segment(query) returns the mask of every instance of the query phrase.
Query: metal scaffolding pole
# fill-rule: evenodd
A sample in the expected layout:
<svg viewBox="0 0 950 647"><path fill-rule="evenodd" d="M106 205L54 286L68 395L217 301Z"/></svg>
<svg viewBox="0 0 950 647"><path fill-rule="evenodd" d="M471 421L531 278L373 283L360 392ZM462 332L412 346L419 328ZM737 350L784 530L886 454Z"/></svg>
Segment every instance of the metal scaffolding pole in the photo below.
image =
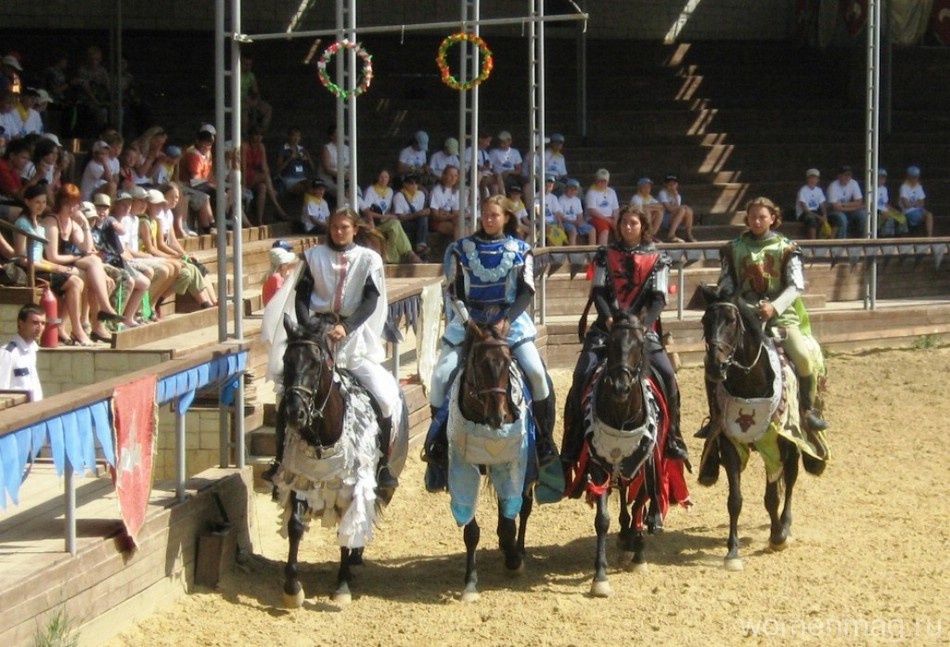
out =
<svg viewBox="0 0 950 647"><path fill-rule="evenodd" d="M866 176L868 219L871 238L877 238L878 222L877 208L879 192L877 181L879 168L880 124L880 61L881 11L882 0L869 0L868 6L867 73L866 140ZM865 289L865 306L873 310L876 306L877 280L877 259L872 262Z"/></svg>
<svg viewBox="0 0 950 647"><path fill-rule="evenodd" d="M457 237L462 237L469 233L469 226L473 232L477 221L480 192L478 178L479 97L479 87L475 86L471 90L459 92L459 134L460 150L463 155L471 149L471 159L462 159L460 173L459 190L459 211L455 229ZM462 83L478 76L481 64L479 48L472 43L462 42L460 46L460 71L459 78ZM469 24L473 25L469 30L477 36L480 35L480 0L461 0L461 21L463 25ZM470 165L465 173L465 163Z"/></svg>
<svg viewBox="0 0 950 647"><path fill-rule="evenodd" d="M215 205L217 269L219 296L218 323L218 342L224 342L228 339L227 300L227 262L225 213L226 209L226 196L225 189L227 168L224 162L226 158L223 134L226 129L226 77L228 73L225 69L225 47L228 37L225 30L225 0L215 0L215 127L219 135L215 140L214 156L217 161L214 168L216 188Z"/></svg>

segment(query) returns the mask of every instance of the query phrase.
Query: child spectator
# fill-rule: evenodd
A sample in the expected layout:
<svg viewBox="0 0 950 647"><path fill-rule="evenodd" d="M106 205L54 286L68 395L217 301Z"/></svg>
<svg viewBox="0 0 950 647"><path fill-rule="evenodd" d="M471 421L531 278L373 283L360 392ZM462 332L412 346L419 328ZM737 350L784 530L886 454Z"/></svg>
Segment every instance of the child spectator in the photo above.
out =
<svg viewBox="0 0 950 647"><path fill-rule="evenodd" d="M429 202L431 215L430 216L433 230L453 240L457 239L456 228L458 221L460 205L458 189L459 175L459 169L453 165L448 165L442 172L440 181L431 191Z"/></svg>
<svg viewBox="0 0 950 647"><path fill-rule="evenodd" d="M845 165L839 169L837 180L831 183L828 188L827 196L830 207L829 219L832 231L832 237L841 238L848 238L849 224L855 237L865 237L867 225L867 212L864 208L864 198L858 183L852 176L852 167Z"/></svg>
<svg viewBox="0 0 950 647"><path fill-rule="evenodd" d="M546 176L553 176L555 179L555 193L560 194L563 190L568 174L566 166L566 161L562 151L565 139L563 135L559 133L555 133L550 136L550 143L544 154L545 164L544 172Z"/></svg>
<svg viewBox="0 0 950 647"><path fill-rule="evenodd" d="M404 177L402 189L393 197L393 211L401 222L404 230L414 242L414 251L421 259L428 252L429 218L431 210L426 204L426 193L418 187L419 179L414 173Z"/></svg>
<svg viewBox="0 0 950 647"><path fill-rule="evenodd" d="M323 235L327 233L327 225L330 214L329 206L325 198L327 186L322 179L314 179L310 183L304 198L301 220L304 231L309 234Z"/></svg>
<svg viewBox="0 0 950 647"><path fill-rule="evenodd" d="M431 182L440 180L443 172L447 166L461 167L458 155L459 151L459 143L457 139L451 137L446 139L442 149L433 153L430 159L428 167L428 172Z"/></svg>
<svg viewBox="0 0 950 647"><path fill-rule="evenodd" d="M925 209L926 194L919 180L920 176L920 169L916 166L911 166L907 169L905 181L900 188L899 203L909 228L917 227L922 223L924 224L926 236L933 237L933 214Z"/></svg>
<svg viewBox="0 0 950 647"><path fill-rule="evenodd" d="M507 197L511 203L512 207L512 211L515 215L518 224L517 233L520 238L530 241L534 239L529 215L523 200L523 195L522 188L519 183L511 183L507 188Z"/></svg>
<svg viewBox="0 0 950 647"><path fill-rule="evenodd" d="M115 179L110 172L108 163L110 146L104 140L99 140L92 145L92 156L83 171L80 183L83 199L90 200L95 192L105 192L111 196L115 194L117 186Z"/></svg>
<svg viewBox="0 0 950 647"><path fill-rule="evenodd" d="M301 143L302 133L299 127L290 127L287 134L287 141L283 146L278 156L276 172L279 176L281 185L281 191L286 191L298 195L305 193L308 187L307 179L317 171L309 153Z"/></svg>
<svg viewBox="0 0 950 647"><path fill-rule="evenodd" d="M601 246L607 245L610 234L614 229L619 209L619 203L615 190L609 186L610 173L607 169L601 168L596 172L594 184L588 190L585 196L585 213L589 222L597 232L597 244Z"/></svg>
<svg viewBox="0 0 950 647"><path fill-rule="evenodd" d="M384 168L379 171L376 183L367 187L360 200L362 215L372 228L370 231L380 234L385 240L385 250L380 252L386 263L422 263L421 259L413 252L413 245L406 234L401 222L392 210L394 194L390 185L391 175L388 169Z"/></svg>
<svg viewBox="0 0 950 647"><path fill-rule="evenodd" d="M650 229L648 233L654 238L658 238L658 232L663 223L664 207L657 199L652 196L653 181L648 177L642 177L638 180L637 191L632 197L629 203L634 206L639 206L646 216L650 224ZM670 242L684 242L680 239L675 240L672 231Z"/></svg>
<svg viewBox="0 0 950 647"><path fill-rule="evenodd" d="M824 190L819 186L820 172L817 168L811 168L806 171L806 183L799 190L796 201L796 218L804 223L807 239L817 239L824 229L823 238L831 237L831 230L827 210L828 206Z"/></svg>
<svg viewBox="0 0 950 647"><path fill-rule="evenodd" d="M571 178L566 181L564 192L559 198L559 210L563 215L564 228L568 236L568 245L577 245L577 235L587 236L587 245L595 245L597 233L592 225L586 222L583 205L578 195L580 188L580 184L578 180Z"/></svg>
<svg viewBox="0 0 950 647"><path fill-rule="evenodd" d="M499 146L488 153L494 178L498 193L504 193L507 186L513 183L522 184L523 159L519 151L511 146L512 137L509 131L501 131L498 135Z"/></svg>
<svg viewBox="0 0 950 647"><path fill-rule="evenodd" d="M212 155L212 150L216 134L203 127L198 133L193 148L189 149L182 159L179 168L179 179L189 207L198 213L198 225L201 230L209 231L213 222L213 215L210 200L216 189L213 170Z"/></svg>
<svg viewBox="0 0 950 647"><path fill-rule="evenodd" d="M20 102L17 108L20 118L23 123L23 134L26 135L33 133L43 134L44 130L44 125L41 117L35 107L39 101L40 93L36 88L27 88L20 96Z"/></svg>
<svg viewBox="0 0 950 647"><path fill-rule="evenodd" d="M686 241L695 242L692 230L694 218L694 212L690 206L683 204L681 195L678 189L679 184L677 175L669 174L664 178L664 188L659 191L658 202L664 207L664 213L662 217L663 226L668 227L668 242L679 243L684 242L683 239L678 238L676 234L678 228L682 223Z"/></svg>
<svg viewBox="0 0 950 647"><path fill-rule="evenodd" d="M892 237L899 233L904 234L908 233L907 220L903 213L890 205L889 192L887 185L888 174L885 168L880 168L878 174L878 198L876 207L877 212L879 236Z"/></svg>
<svg viewBox="0 0 950 647"><path fill-rule="evenodd" d="M408 146L401 150L398 157L397 172L400 176L413 175L417 176L417 179L428 176L427 155L429 139L428 132L421 130L416 132Z"/></svg>
<svg viewBox="0 0 950 647"><path fill-rule="evenodd" d="M568 243L568 238L564 225L564 215L560 210L560 204L558 198L553 192L555 185L555 178L552 174L545 178L545 183L543 201L543 208L545 224L545 240L547 245L552 246L559 246Z"/></svg>
<svg viewBox="0 0 950 647"><path fill-rule="evenodd" d="M277 240L269 251L270 273L262 286L262 297L263 305L267 305L274 295L283 285L286 279L294 269L299 257L294 253L292 245L288 241Z"/></svg>
<svg viewBox="0 0 950 647"><path fill-rule="evenodd" d="M123 325L128 328L136 327L139 323L135 316L150 284L149 278L126 263L121 254L121 246L109 220L109 214L111 207L111 200L108 195L100 193L95 196L91 209L85 209L90 226L90 232L95 248L103 262L103 269L108 277L114 281L117 287L115 298L116 309L122 311Z"/></svg>
<svg viewBox="0 0 950 647"><path fill-rule="evenodd" d="M464 167L463 171L468 175L474 160L477 170L477 179L481 197L486 198L497 192L493 181L493 177L489 155L489 150L492 138L490 134L482 132L478 137L477 144L477 148L473 153L472 146L467 147L464 154Z"/></svg>

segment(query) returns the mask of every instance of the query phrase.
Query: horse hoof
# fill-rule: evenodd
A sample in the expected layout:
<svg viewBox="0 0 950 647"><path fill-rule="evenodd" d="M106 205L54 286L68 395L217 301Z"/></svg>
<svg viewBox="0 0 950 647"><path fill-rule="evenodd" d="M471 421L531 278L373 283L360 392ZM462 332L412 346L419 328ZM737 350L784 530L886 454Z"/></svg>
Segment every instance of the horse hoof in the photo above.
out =
<svg viewBox="0 0 950 647"><path fill-rule="evenodd" d="M630 572L641 575L645 575L649 573L649 567L647 562L633 562L625 569Z"/></svg>
<svg viewBox="0 0 950 647"><path fill-rule="evenodd" d="M506 571L509 576L519 576L524 573L525 569L524 561L521 561L517 566L513 568L506 565Z"/></svg>
<svg viewBox="0 0 950 647"><path fill-rule="evenodd" d="M779 552L783 551L788 547L791 542L791 537L787 537L780 542L769 541L769 548L774 552Z"/></svg>
<svg viewBox="0 0 950 647"><path fill-rule="evenodd" d="M285 592L282 592L282 602L283 608L290 609L294 609L301 608L305 599L305 594L301 586L295 595L289 594Z"/></svg>
<svg viewBox="0 0 950 647"><path fill-rule="evenodd" d="M621 568L630 568L633 562L636 553L629 551L621 551L619 555L618 563Z"/></svg>
<svg viewBox="0 0 950 647"><path fill-rule="evenodd" d="M331 600L336 604L342 606L349 605L352 601L352 596L350 592L341 592L337 591L332 595Z"/></svg>
<svg viewBox="0 0 950 647"><path fill-rule="evenodd" d="M467 589L462 592L460 602L468 604L477 602L480 598L480 595L478 591L474 589Z"/></svg>
<svg viewBox="0 0 950 647"><path fill-rule="evenodd" d="M613 592L608 580L602 581L594 581L591 586L590 594L592 597L605 598L610 597L613 593Z"/></svg>
<svg viewBox="0 0 950 647"><path fill-rule="evenodd" d="M744 570L744 566L742 560L739 558L726 558L724 561L725 570L732 572L739 572Z"/></svg>

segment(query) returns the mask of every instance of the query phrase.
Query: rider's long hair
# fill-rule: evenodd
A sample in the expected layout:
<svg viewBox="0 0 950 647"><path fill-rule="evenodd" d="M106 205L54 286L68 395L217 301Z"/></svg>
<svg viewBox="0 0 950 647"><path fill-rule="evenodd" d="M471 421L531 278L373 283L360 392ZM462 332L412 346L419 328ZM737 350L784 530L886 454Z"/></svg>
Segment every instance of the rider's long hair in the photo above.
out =
<svg viewBox="0 0 950 647"><path fill-rule="evenodd" d="M623 243L620 233L620 225L625 217L632 217L638 219L641 225L641 239L640 244L649 244L653 242L653 236L650 230L650 225L649 220L642 208L638 205L630 205L628 204L620 209L616 222L616 228L617 242Z"/></svg>
<svg viewBox="0 0 950 647"><path fill-rule="evenodd" d="M771 215L775 216L775 221L771 224L770 229L773 230L777 229L782 223L782 213L780 208L770 199L766 197L758 197L751 200L747 203L745 209L747 215L753 206L760 206L765 208ZM746 224L748 224L747 216L746 218Z"/></svg>
<svg viewBox="0 0 950 647"><path fill-rule="evenodd" d="M515 209L514 203L503 195L499 194L482 201L482 210L491 205L498 205L508 217L505 223L503 233L509 236L516 237L518 230L518 218ZM484 232L480 224L479 231Z"/></svg>

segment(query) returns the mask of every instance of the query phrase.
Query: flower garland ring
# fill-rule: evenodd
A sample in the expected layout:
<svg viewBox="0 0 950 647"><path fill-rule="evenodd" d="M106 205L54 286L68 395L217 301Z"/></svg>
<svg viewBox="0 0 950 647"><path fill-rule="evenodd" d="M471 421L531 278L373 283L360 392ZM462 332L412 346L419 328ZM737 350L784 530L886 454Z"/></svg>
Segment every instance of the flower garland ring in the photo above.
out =
<svg viewBox="0 0 950 647"><path fill-rule="evenodd" d="M436 61L440 71L442 82L453 89L461 91L469 90L480 84L490 76L494 63L493 56L485 41L473 33L464 33L460 32L446 37L440 44ZM479 76L472 80L461 84L451 73L449 66L446 61L446 56L449 48L453 45L462 42L470 42L478 47L481 55L481 67Z"/></svg>
<svg viewBox="0 0 950 647"><path fill-rule="evenodd" d="M317 62L317 72L320 83L339 99L347 99L351 97L358 97L369 89L373 76L372 56L357 43L345 39L335 42L328 47ZM363 67L360 82L354 90L350 91L344 89L332 82L327 72L327 65L329 60L340 51L340 49L353 50L363 63Z"/></svg>

